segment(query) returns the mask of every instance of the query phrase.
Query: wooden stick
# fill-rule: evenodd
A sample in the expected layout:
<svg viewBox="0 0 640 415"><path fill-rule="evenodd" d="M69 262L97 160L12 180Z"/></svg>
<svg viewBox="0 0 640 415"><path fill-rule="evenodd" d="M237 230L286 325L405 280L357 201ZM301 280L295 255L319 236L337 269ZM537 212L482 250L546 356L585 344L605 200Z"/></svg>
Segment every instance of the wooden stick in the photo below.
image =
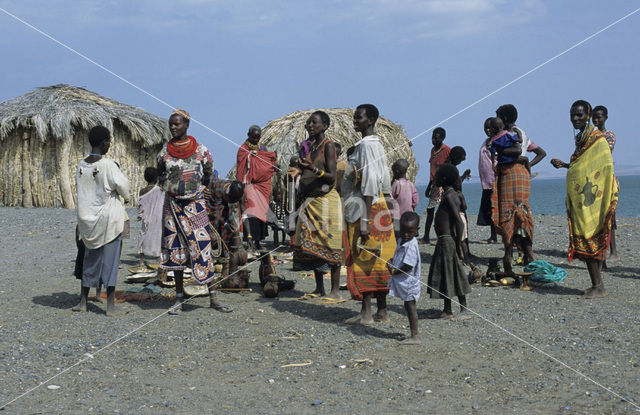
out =
<svg viewBox="0 0 640 415"><path fill-rule="evenodd" d="M309 362L299 363L295 363L283 365L282 364L281 368L296 367L304 367L312 365L314 363L311 361L307 361Z"/></svg>

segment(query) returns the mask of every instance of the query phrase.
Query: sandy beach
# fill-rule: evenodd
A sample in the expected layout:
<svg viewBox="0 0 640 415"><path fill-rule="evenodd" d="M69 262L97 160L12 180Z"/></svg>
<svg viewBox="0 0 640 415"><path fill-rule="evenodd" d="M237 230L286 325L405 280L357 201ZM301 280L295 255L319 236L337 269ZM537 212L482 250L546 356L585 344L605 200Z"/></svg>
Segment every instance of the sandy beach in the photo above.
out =
<svg viewBox="0 0 640 415"><path fill-rule="evenodd" d="M442 307L442 301L427 298L425 286L418 307L423 345L402 347L396 342L408 333L408 324L401 300L389 298L391 324L345 325L341 322L357 313L361 304L352 300L332 306L296 299L313 288L313 280L285 264L278 265L278 274L298 281L294 291L283 292L277 300L262 297L255 264L250 265L252 292L219 294L222 300L236 309L228 315L209 309L207 297L192 298L180 316L165 315L169 301L126 302L119 304L121 317L106 318L106 304L90 303L88 313L74 313L69 309L78 302L80 283L73 276L75 210L0 208L0 302L0 406L5 414L62 413L68 414L107 413L174 414L205 413L316 413L617 414L640 413L640 395L640 303L637 299L640 277L637 250L640 245L640 222L635 218L618 218L617 240L620 255L603 274L608 297L598 300L585 300L578 295L591 284L583 262L567 263L567 225L565 217L535 215L534 255L570 272L563 284L526 291L508 287L484 287L474 284L467 303L476 315L469 321L427 320L426 315ZM502 246L479 243L488 237L488 228L478 228L470 215L470 248L484 272L490 259L502 256ZM117 289L126 291L127 268L135 264L139 223L132 222L131 239L125 240ZM426 284L433 245L422 246L422 279Z"/></svg>

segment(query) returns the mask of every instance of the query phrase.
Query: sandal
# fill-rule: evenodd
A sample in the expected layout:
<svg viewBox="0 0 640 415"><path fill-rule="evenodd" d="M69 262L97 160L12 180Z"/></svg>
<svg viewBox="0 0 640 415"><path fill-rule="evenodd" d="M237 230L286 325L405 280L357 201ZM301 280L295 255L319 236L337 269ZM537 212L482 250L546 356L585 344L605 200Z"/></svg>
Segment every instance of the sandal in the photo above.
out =
<svg viewBox="0 0 640 415"><path fill-rule="evenodd" d="M342 298L338 299L331 298L327 297L321 297L323 298L319 298L314 302L317 304L337 304L342 303L347 301L347 300Z"/></svg>
<svg viewBox="0 0 640 415"><path fill-rule="evenodd" d="M174 305L170 307L167 313L170 315L177 315L181 314L183 310L182 307L182 303L177 303L179 304L174 304Z"/></svg>
<svg viewBox="0 0 640 415"><path fill-rule="evenodd" d="M303 301L320 297L320 294L314 293L305 293L304 295L298 298L298 300Z"/></svg>
<svg viewBox="0 0 640 415"><path fill-rule="evenodd" d="M220 303L218 306L214 307L211 307L218 311L224 313L229 313L233 311L233 307L229 305Z"/></svg>

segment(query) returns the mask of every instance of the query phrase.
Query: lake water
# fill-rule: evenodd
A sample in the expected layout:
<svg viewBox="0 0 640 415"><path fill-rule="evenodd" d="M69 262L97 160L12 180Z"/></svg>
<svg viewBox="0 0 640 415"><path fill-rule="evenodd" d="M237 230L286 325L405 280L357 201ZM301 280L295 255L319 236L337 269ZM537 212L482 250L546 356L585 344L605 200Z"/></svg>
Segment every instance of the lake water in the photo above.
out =
<svg viewBox="0 0 640 415"><path fill-rule="evenodd" d="M539 179L533 178L531 182L531 192L530 203L533 214L560 215L566 215L565 201L566 197L565 179ZM640 176L623 176L619 178L621 189L616 215L626 217L640 217ZM482 190L480 183L474 183L464 182L463 191L468 207L468 214L477 214L479 207ZM415 212L422 214L429 201L423 196L427 185L418 185L419 202Z"/></svg>

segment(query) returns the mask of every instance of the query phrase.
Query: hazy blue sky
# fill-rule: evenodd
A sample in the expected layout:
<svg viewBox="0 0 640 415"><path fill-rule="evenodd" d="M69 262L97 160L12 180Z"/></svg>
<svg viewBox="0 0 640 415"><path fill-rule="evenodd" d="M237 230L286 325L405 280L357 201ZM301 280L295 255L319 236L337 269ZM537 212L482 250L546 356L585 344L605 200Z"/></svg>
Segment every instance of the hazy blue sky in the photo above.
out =
<svg viewBox="0 0 640 415"><path fill-rule="evenodd" d="M156 0L124 1L56 1L0 0L0 7L26 21L172 105L186 109L201 122L241 145L251 124L263 125L295 110L332 107L352 107L368 101L377 105L382 115L403 126L409 139L604 27L640 7L640 1L445 0L257 1ZM620 172L639 165L636 137L640 127L638 109L640 62L637 42L640 37L640 11L620 23L461 114L442 124L447 131L447 144L465 146L468 156L461 168L471 168L476 176L478 149L484 137L482 123L500 104L513 103L519 108L519 124L549 155L537 169L541 174L556 173L548 162L553 156L567 160L573 150L573 132L568 116L570 104L578 98L609 107L608 129L615 130L618 140L613 157ZM0 10L0 49L2 56L0 102L42 86L65 83L85 88L167 118L171 109L41 35ZM212 150L216 167L225 175L235 162L236 146L194 124L189 131ZM421 166L418 182L426 182L431 132L416 138L413 149Z"/></svg>

